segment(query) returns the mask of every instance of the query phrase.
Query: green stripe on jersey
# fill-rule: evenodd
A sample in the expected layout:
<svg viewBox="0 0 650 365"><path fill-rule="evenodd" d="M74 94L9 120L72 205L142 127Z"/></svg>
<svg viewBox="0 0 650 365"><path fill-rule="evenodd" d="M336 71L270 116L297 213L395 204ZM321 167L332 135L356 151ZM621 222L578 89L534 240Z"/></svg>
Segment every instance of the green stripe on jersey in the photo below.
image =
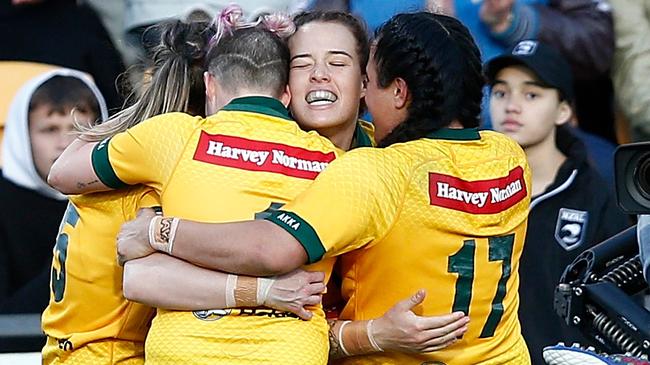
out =
<svg viewBox="0 0 650 365"><path fill-rule="evenodd" d="M119 189L128 186L127 184L120 180L111 166L108 154L110 138L107 138L96 145L92 150L91 159L93 168L100 181L105 185L113 189Z"/></svg>
<svg viewBox="0 0 650 365"><path fill-rule="evenodd" d="M221 109L225 111L234 111L253 112L273 116L275 117L293 121L286 107L278 100L273 98L260 96L250 96L248 97L242 97L233 99L232 101Z"/></svg>
<svg viewBox="0 0 650 365"><path fill-rule="evenodd" d="M308 255L310 264L319 261L325 253L325 249L315 230L305 221L296 214L294 213L281 210L277 210L265 219L276 224L285 230L298 240L305 250Z"/></svg>
<svg viewBox="0 0 650 365"><path fill-rule="evenodd" d="M481 137L477 128L464 128L460 129L448 128L441 128L441 129L431 132L426 135L426 138L433 139L456 140L480 140Z"/></svg>

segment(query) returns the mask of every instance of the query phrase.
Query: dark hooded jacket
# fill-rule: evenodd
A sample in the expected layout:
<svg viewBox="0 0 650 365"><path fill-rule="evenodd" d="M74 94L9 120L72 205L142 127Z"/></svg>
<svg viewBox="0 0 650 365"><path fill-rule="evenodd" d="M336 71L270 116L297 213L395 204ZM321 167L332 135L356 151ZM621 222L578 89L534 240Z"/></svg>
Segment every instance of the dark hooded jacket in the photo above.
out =
<svg viewBox="0 0 650 365"><path fill-rule="evenodd" d="M553 309L553 300L554 290L565 268L584 250L623 230L631 224L630 218L623 214L616 205L611 189L588 161L586 149L582 141L575 137L567 125L557 129L556 142L558 147L567 158L560 168L554 182L541 194L532 198L526 241L520 262L520 300L519 315L523 334L529 348L533 364L545 364L542 357L542 348L561 341L570 344L574 342L587 343L588 341L574 328L568 327Z"/></svg>

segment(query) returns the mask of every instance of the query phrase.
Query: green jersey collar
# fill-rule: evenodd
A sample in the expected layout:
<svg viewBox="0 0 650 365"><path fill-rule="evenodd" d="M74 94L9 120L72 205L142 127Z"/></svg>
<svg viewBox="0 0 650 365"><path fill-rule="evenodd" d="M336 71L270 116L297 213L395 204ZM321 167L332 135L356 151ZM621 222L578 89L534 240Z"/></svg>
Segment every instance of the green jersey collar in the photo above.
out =
<svg viewBox="0 0 650 365"><path fill-rule="evenodd" d="M354 133L352 143L352 148L363 147L373 147L372 142L370 138L362 127L360 122L357 122Z"/></svg>
<svg viewBox="0 0 650 365"><path fill-rule="evenodd" d="M233 99L230 103L223 107L222 110L227 111L237 111L252 112L264 114L288 120L292 120L286 107L278 100L270 97L260 96L247 96Z"/></svg>
<svg viewBox="0 0 650 365"><path fill-rule="evenodd" d="M441 129L431 132L426 135L426 138L434 139L457 140L480 140L480 136L478 128L464 128L460 129L450 128L441 128Z"/></svg>

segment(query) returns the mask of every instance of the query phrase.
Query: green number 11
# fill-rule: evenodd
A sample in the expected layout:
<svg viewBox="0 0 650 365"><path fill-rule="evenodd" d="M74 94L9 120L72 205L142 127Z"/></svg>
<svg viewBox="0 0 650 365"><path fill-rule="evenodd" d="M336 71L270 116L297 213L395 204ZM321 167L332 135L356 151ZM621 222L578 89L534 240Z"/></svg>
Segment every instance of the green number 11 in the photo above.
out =
<svg viewBox="0 0 650 365"><path fill-rule="evenodd" d="M514 234L495 237L488 238L489 252L489 261L502 261L502 271L492 303L490 313L479 337L482 338L492 337L502 317L504 309L503 302L506 292L506 285L511 273L511 262L514 240ZM472 286L474 278L475 258L476 241L472 240L465 240L460 250L448 258L448 272L458 274L458 278L456 282L454 299L452 311L461 311L468 315L472 294Z"/></svg>

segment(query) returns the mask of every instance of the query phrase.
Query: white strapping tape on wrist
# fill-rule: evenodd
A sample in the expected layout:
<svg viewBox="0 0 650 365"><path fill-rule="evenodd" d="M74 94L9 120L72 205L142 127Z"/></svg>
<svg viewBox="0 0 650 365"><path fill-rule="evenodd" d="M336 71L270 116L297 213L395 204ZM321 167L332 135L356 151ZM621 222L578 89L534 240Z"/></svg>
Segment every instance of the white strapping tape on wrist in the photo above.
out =
<svg viewBox="0 0 650 365"><path fill-rule="evenodd" d="M271 288L276 279L272 278L258 278L257 295L257 305L264 305L268 297Z"/></svg>
<svg viewBox="0 0 650 365"><path fill-rule="evenodd" d="M155 237L155 231L158 226L159 222L162 218L161 216L156 215L150 220L149 225L148 237L149 239L149 245L153 248L157 250L159 245L158 244Z"/></svg>
<svg viewBox="0 0 650 365"><path fill-rule="evenodd" d="M176 234L180 219L175 217L172 220L170 230L169 241L167 247L167 253L171 255L172 255L173 247Z"/></svg>
<svg viewBox="0 0 650 365"><path fill-rule="evenodd" d="M344 321L339 328L338 335L338 337L339 345L341 349L346 356L351 356L345 347L343 343L343 330L346 325L350 323L349 319L348 321Z"/></svg>
<svg viewBox="0 0 650 365"><path fill-rule="evenodd" d="M225 291L225 296L226 308L235 308L236 306L235 294L234 294L237 281L237 275L229 274L227 277Z"/></svg>
<svg viewBox="0 0 650 365"><path fill-rule="evenodd" d="M372 319L367 322L367 328L366 326L368 340L374 349L379 352L383 352L384 351L376 342L372 333L372 326L374 319Z"/></svg>

